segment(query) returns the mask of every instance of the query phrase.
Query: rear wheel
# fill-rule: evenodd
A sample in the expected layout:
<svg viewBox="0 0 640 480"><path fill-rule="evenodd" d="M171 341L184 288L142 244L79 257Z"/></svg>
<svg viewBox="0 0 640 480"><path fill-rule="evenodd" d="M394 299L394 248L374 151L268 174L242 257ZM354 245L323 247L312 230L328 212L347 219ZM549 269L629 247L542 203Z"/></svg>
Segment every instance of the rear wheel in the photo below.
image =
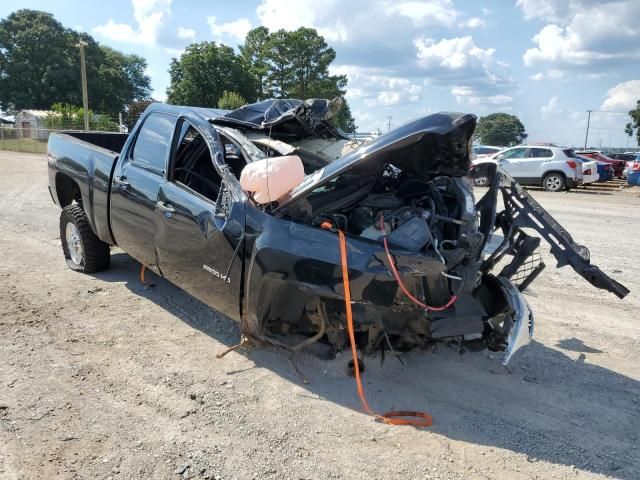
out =
<svg viewBox="0 0 640 480"><path fill-rule="evenodd" d="M60 236L64 255L69 268L86 273L98 272L108 268L110 261L110 248L108 244L102 241L93 233L86 214L80 205L73 204L63 208L60 218Z"/></svg>
<svg viewBox="0 0 640 480"><path fill-rule="evenodd" d="M566 182L564 176L559 173L548 173L544 178L542 183L543 187L546 191L555 192L563 190L566 186Z"/></svg>

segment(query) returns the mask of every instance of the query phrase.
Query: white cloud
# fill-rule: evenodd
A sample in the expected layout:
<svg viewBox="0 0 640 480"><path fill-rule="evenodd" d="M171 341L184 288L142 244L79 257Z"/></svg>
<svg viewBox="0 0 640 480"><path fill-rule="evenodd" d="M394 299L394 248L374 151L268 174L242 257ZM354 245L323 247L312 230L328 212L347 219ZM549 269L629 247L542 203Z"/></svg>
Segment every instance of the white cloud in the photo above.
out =
<svg viewBox="0 0 640 480"><path fill-rule="evenodd" d="M495 49L491 48L484 49L477 46L471 36L437 40L429 38L417 38L414 43L418 65L422 68L427 78L427 82L439 85L453 85L451 93L458 103L464 105L489 105L504 106L509 104L513 99L508 93L513 87L511 78L508 74L506 63L497 61L494 56Z"/></svg>
<svg viewBox="0 0 640 480"><path fill-rule="evenodd" d="M188 28L178 26L177 31L177 35L179 38L191 41L194 41L195 39L196 34L195 30Z"/></svg>
<svg viewBox="0 0 640 480"><path fill-rule="evenodd" d="M252 27L251 21L247 18L242 18L226 23L218 24L215 16L207 16L207 22L211 29L212 34L216 37L230 37L239 42L242 42Z"/></svg>
<svg viewBox="0 0 640 480"><path fill-rule="evenodd" d="M113 19L109 19L107 23L93 28L94 33L115 42L127 43L152 47L161 47L169 54L176 56L183 52L186 45L195 41L196 33L193 29L181 26L175 26L171 21L172 14L171 10L172 0L131 0L133 11L134 25L126 23L116 23Z"/></svg>
<svg viewBox="0 0 640 480"><path fill-rule="evenodd" d="M483 93L476 88L467 86L454 86L451 90L451 95L455 98L457 103L461 105L478 107L485 106L502 107L503 110L510 109L510 105L513 101L513 97L506 95L491 95L487 96L482 94Z"/></svg>
<svg viewBox="0 0 640 480"><path fill-rule="evenodd" d="M155 46L160 30L165 24L171 13L171 0L132 0L133 12L133 16L137 24L135 28L129 24L115 23L113 19L109 19L106 24L95 27L93 31L98 34L113 41L127 43L142 44L148 46Z"/></svg>
<svg viewBox="0 0 640 480"><path fill-rule="evenodd" d="M414 43L419 64L426 69L438 67L450 70L459 70L469 66L481 66L482 68L493 59L494 49L482 49L476 46L471 36L466 36L436 41L430 38L417 38Z"/></svg>
<svg viewBox="0 0 640 480"><path fill-rule="evenodd" d="M640 15L640 2L636 0L518 0L517 4L527 19L540 19L550 22L533 37L535 47L527 50L522 58L526 66L539 66L565 70L580 69L585 70L601 68L606 64L640 59L640 25L637 20Z"/></svg>
<svg viewBox="0 0 640 480"><path fill-rule="evenodd" d="M554 96L549 99L549 100L547 104L542 106L540 110L542 116L547 116L547 115L559 112L558 100L558 96Z"/></svg>
<svg viewBox="0 0 640 480"><path fill-rule="evenodd" d="M477 17L472 17L465 21L460 24L460 27L465 28L473 29L476 28L481 28L486 26L486 22L482 19Z"/></svg>
<svg viewBox="0 0 640 480"><path fill-rule="evenodd" d="M427 2L411 1L397 2L389 4L388 8L390 13L396 13L409 19L417 25L422 27L439 25L444 26L452 26L456 20L460 16L460 12L454 9L450 0L434 0Z"/></svg>
<svg viewBox="0 0 640 480"><path fill-rule="evenodd" d="M505 105L511 101L510 91L514 85L508 71L508 65L496 59L494 48L478 48L470 36L441 39L444 33L465 32L485 26L484 18L470 16L455 8L453 0L381 0L374 2L366 0L327 0L320 2L313 0L263 0L255 11L260 23L271 30L281 29L292 30L302 26L315 28L338 53L333 70L341 66L349 78L347 98L360 99L368 106L404 105L418 103L422 98L425 85L432 85L450 90L452 86L469 88L472 94L459 96L460 102ZM396 83L401 78L406 84ZM483 10L484 15L491 13Z"/></svg>
<svg viewBox="0 0 640 480"><path fill-rule="evenodd" d="M335 66L331 68L330 74L347 75L349 87L346 95L347 99L363 99L365 104L370 107L377 106L386 106L416 103L420 101L423 89L423 85L414 82L406 78L385 75L381 69L371 69L350 65L348 66Z"/></svg>
<svg viewBox="0 0 640 480"><path fill-rule="evenodd" d="M608 90L606 98L601 108L605 110L626 111L633 109L640 98L640 80L632 80L620 83Z"/></svg>
<svg viewBox="0 0 640 480"><path fill-rule="evenodd" d="M540 72L535 74L530 77L536 81L540 81L546 79L553 80L557 80L565 78L565 72L560 70L550 69L545 72Z"/></svg>

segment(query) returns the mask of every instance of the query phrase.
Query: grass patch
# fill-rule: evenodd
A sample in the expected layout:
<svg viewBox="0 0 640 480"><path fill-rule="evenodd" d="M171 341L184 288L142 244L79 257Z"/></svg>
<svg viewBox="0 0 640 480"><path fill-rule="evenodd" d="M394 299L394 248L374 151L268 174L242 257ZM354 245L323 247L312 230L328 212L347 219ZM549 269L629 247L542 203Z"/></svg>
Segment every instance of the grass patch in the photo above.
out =
<svg viewBox="0 0 640 480"><path fill-rule="evenodd" d="M47 149L47 141L40 141L32 139L20 139L12 138L10 139L0 139L0 150L4 150L24 152L35 153L46 153Z"/></svg>

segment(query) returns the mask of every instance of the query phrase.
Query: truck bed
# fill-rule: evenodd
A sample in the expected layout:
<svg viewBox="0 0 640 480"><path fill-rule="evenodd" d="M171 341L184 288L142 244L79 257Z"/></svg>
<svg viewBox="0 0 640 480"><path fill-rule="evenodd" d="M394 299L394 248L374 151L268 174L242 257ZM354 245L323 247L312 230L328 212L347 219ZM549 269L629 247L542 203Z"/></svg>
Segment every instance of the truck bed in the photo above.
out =
<svg viewBox="0 0 640 480"><path fill-rule="evenodd" d="M81 200L94 232L103 242L114 244L109 225L109 191L113 169L116 161L129 136L128 134L114 133L79 132L63 132L50 134L48 145L49 186L54 202L62 207L74 200Z"/></svg>

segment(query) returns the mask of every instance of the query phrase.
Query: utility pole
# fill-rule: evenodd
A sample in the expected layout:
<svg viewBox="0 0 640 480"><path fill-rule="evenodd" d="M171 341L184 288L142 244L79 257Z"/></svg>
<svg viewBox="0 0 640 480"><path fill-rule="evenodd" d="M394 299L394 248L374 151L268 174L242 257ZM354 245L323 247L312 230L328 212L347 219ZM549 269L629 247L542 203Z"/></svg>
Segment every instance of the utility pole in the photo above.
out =
<svg viewBox="0 0 640 480"><path fill-rule="evenodd" d="M86 71L85 52L83 48L89 44L81 39L77 45L80 49L81 68L82 88L83 101L84 119L84 127L85 131L89 131L88 97L87 80Z"/></svg>
<svg viewBox="0 0 640 480"><path fill-rule="evenodd" d="M388 131L390 131L391 125L392 116L388 116L387 119L388 117Z"/></svg>
<svg viewBox="0 0 640 480"><path fill-rule="evenodd" d="M584 148L586 151L587 147L588 138L590 122L590 118L591 112L594 110L587 110L588 115L588 119L587 123L585 139Z"/></svg>

